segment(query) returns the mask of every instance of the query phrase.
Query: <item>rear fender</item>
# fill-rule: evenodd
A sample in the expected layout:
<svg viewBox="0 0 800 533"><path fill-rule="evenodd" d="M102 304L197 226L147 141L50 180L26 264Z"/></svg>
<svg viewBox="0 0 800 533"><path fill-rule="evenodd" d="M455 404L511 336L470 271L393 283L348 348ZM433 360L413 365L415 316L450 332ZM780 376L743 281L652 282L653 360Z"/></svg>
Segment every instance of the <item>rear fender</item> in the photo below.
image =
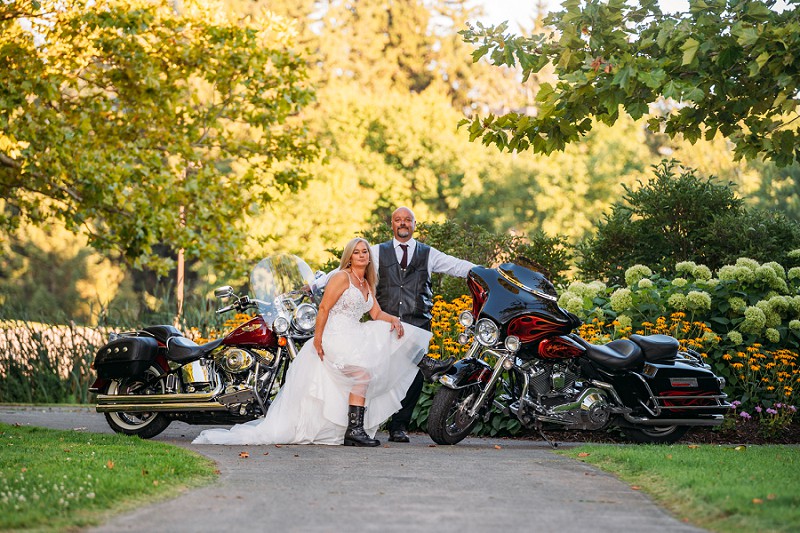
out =
<svg viewBox="0 0 800 533"><path fill-rule="evenodd" d="M447 373L439 378L439 381L442 385L452 389L458 389L480 383L484 384L488 383L493 371L492 367L484 361L474 358L466 358L456 362L447 372Z"/></svg>

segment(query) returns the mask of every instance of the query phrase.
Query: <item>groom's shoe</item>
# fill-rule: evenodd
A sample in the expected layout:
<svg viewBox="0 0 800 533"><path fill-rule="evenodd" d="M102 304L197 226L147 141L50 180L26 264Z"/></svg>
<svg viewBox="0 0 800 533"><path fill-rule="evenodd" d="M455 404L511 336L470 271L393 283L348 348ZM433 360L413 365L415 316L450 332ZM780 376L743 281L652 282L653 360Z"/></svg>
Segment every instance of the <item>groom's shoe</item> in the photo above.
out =
<svg viewBox="0 0 800 533"><path fill-rule="evenodd" d="M451 357L443 361L434 359L426 355L422 359L417 365L420 369L426 381L431 382L435 381L442 374L451 368L455 361L455 357Z"/></svg>
<svg viewBox="0 0 800 533"><path fill-rule="evenodd" d="M410 441L409 437L404 428L399 428L395 429L390 429L389 434L390 435L388 440L392 442L405 443L411 442Z"/></svg>

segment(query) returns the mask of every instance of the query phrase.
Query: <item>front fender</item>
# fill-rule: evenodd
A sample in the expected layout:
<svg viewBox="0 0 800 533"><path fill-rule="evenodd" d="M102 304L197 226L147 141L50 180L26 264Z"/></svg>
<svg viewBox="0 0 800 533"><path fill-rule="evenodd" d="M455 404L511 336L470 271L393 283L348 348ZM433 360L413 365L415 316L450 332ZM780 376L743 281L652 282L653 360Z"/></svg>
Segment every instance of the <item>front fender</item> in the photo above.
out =
<svg viewBox="0 0 800 533"><path fill-rule="evenodd" d="M492 374L493 369L490 365L483 361L475 358L466 358L456 362L447 372L447 373L439 378L439 382L444 386L453 389L459 389L479 383L484 384L488 382Z"/></svg>

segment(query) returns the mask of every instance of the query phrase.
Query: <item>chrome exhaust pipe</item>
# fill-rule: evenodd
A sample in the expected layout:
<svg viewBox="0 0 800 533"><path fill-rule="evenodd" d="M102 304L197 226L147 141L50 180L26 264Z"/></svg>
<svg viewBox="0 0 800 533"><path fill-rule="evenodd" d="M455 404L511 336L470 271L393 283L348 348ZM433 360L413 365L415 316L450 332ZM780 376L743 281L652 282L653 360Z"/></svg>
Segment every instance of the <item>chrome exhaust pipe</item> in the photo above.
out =
<svg viewBox="0 0 800 533"><path fill-rule="evenodd" d="M100 413L111 412L162 412L167 411L171 412L180 411L184 412L189 411L228 411L228 407L218 402L201 402L167 403L125 403L97 404L96 411ZM127 397L120 397L124 400Z"/></svg>
<svg viewBox="0 0 800 533"><path fill-rule="evenodd" d="M216 391L208 393L191 393L144 395L97 395L96 400L97 406L104 405L131 404L153 404L157 403L172 404L191 402L192 403L209 401L216 395Z"/></svg>
<svg viewBox="0 0 800 533"><path fill-rule="evenodd" d="M111 395L103 394L97 395L96 400L98 407L125 404L167 404L190 403L207 402L218 395L222 390L222 385L218 384L212 391L205 393L182 393L142 395Z"/></svg>
<svg viewBox="0 0 800 533"><path fill-rule="evenodd" d="M714 415L710 418L698 419L649 419L625 415L625 419L632 423L639 425L658 426L685 425L683 426L720 426L724 421L724 415Z"/></svg>

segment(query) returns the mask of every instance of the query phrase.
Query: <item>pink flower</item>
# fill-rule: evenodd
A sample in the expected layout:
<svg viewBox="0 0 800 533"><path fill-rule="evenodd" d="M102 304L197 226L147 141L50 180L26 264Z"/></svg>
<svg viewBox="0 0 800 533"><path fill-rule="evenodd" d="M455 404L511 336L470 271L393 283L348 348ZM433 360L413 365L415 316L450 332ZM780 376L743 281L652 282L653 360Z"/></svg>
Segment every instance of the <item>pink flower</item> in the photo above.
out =
<svg viewBox="0 0 800 533"><path fill-rule="evenodd" d="M754 410L760 414L762 411L762 410L761 406L756 406Z"/></svg>
<svg viewBox="0 0 800 533"><path fill-rule="evenodd" d="M776 402L775 407L779 409L783 407L783 404L781 403L777 403Z"/></svg>
<svg viewBox="0 0 800 533"><path fill-rule="evenodd" d="M793 406L789 406L788 408L792 413L793 411L793 413L797 411L796 407L792 405Z"/></svg>
<svg viewBox="0 0 800 533"><path fill-rule="evenodd" d="M744 411L743 410L740 414L741 417L746 420L751 419L751 415Z"/></svg>
<svg viewBox="0 0 800 533"><path fill-rule="evenodd" d="M766 411L767 413L771 415L775 415L777 414L777 410L776 410L769 408Z"/></svg>
<svg viewBox="0 0 800 533"><path fill-rule="evenodd" d="M732 402L732 406L735 407L737 407L741 405L741 402L737 400L736 400Z"/></svg>

